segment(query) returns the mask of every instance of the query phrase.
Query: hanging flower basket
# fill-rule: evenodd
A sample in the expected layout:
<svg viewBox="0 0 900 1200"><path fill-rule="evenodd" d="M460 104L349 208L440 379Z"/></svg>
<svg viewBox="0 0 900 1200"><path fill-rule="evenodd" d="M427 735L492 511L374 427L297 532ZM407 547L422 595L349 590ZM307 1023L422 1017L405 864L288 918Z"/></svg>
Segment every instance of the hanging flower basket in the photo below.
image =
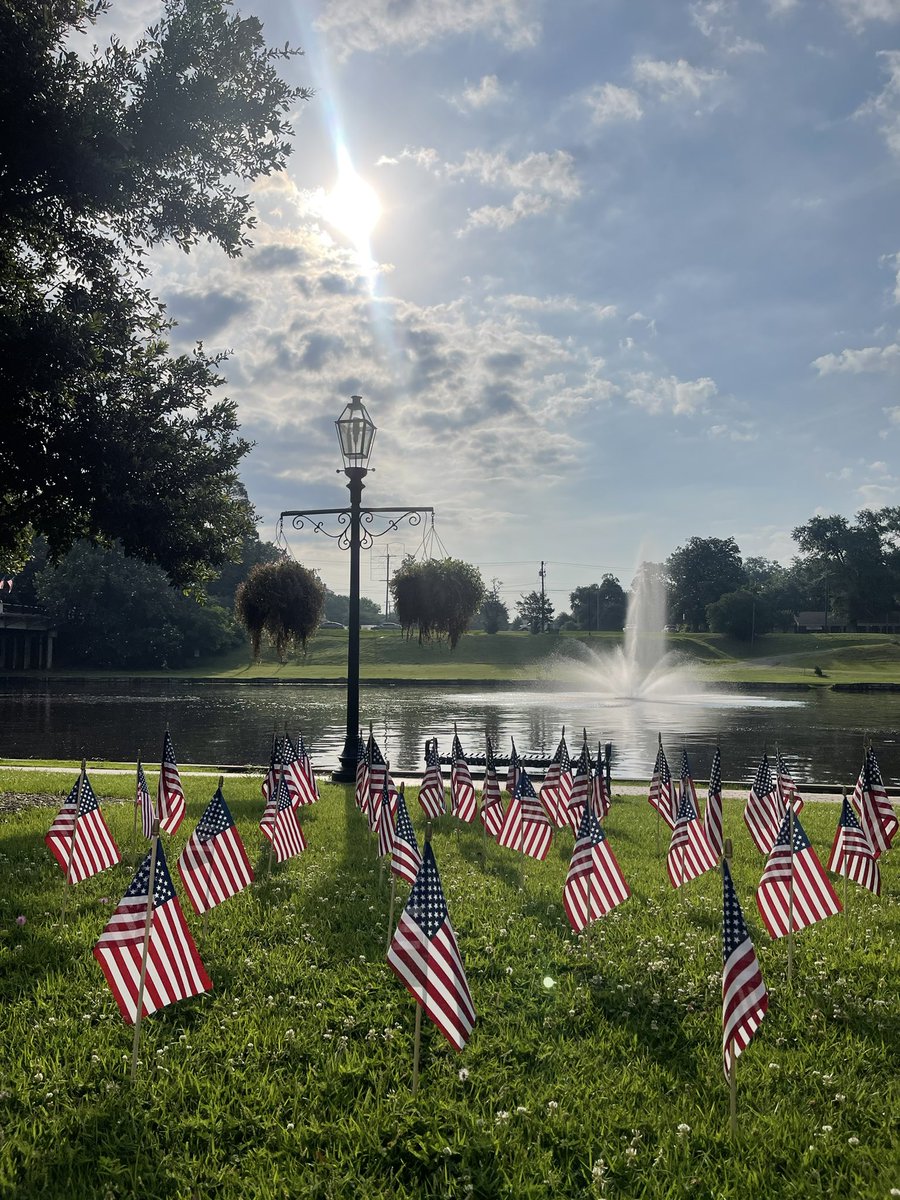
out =
<svg viewBox="0 0 900 1200"><path fill-rule="evenodd" d="M284 662L289 648L298 643L305 651L308 640L318 627L324 609L325 587L313 571L288 558L275 563L256 564L238 588L235 600L235 617L246 628L250 638L254 661L259 661L261 641L264 633L271 641L280 660Z"/></svg>
<svg viewBox="0 0 900 1200"><path fill-rule="evenodd" d="M420 561L408 557L393 576L390 585L397 617L407 637L412 637L414 630L420 644L447 639L453 650L483 601L486 587L478 568L461 560L449 558Z"/></svg>

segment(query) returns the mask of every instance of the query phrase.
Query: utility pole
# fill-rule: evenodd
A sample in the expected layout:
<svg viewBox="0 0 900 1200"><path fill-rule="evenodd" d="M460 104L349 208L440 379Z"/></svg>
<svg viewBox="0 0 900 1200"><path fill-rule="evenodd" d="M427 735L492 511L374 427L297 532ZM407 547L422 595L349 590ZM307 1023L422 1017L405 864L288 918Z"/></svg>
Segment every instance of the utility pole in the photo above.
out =
<svg viewBox="0 0 900 1200"><path fill-rule="evenodd" d="M540 631L543 635L545 631L545 579L546 573L544 560L541 560L539 575L541 582L541 598L540 621Z"/></svg>

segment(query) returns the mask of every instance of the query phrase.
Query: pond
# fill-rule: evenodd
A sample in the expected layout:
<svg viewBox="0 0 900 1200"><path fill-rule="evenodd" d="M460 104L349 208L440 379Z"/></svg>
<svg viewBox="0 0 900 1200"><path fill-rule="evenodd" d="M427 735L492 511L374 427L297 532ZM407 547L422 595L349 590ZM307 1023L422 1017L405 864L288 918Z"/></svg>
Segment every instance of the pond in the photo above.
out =
<svg viewBox="0 0 900 1200"><path fill-rule="evenodd" d="M871 734L886 783L897 784L900 770L900 697L890 693L838 693L826 689L764 694L705 693L650 702L617 700L584 691L399 684L395 686L362 686L361 711L396 772L422 770L424 740L437 735L442 753L449 753L454 721L467 754L483 754L485 730L504 756L513 736L520 754L551 756L565 724L570 751L580 747L581 727L586 727L595 752L598 740L613 742L613 778L642 780L650 777L660 731L674 772L678 770L681 744L686 744L695 776L706 777L717 738L722 748L724 778L734 781L751 779L761 753L781 748L797 781L852 785L860 767L864 734ZM302 729L318 770L333 770L343 744L345 712L344 685L210 683L192 680L0 681L0 757L134 760L139 750L148 763L158 758L165 724L170 726L179 763L260 764L267 760L273 728Z"/></svg>

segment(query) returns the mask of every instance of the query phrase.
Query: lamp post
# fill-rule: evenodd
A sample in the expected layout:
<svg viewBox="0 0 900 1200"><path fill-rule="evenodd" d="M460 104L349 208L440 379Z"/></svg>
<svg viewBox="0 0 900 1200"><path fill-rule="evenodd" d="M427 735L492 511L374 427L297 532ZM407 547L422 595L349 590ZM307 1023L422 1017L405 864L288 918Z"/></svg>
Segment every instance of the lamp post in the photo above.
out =
<svg viewBox="0 0 900 1200"><path fill-rule="evenodd" d="M424 514L435 512L431 507L370 508L362 506L363 479L368 474L371 451L377 429L359 395L352 397L335 423L350 497L349 509L285 510L280 515L279 524L290 518L294 529L303 530L308 524L312 531L336 540L341 548L350 550L349 612L346 723L345 742L340 758L340 767L331 777L336 782L350 782L355 780L359 730L360 590L360 549L372 547L375 538L397 531L404 521L413 527L421 524ZM336 517L336 530L327 529L325 517ZM384 518L384 529L374 529L375 518Z"/></svg>

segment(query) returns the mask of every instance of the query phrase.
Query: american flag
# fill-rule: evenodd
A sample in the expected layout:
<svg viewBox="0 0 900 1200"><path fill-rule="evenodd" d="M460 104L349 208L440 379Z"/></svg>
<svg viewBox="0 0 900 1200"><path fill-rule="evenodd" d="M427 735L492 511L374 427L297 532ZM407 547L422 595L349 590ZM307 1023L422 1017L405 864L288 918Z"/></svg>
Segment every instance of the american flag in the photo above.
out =
<svg viewBox="0 0 900 1200"><path fill-rule="evenodd" d="M368 766L365 742L360 729L358 736L356 777L355 786L355 801L358 808L365 812L368 806L369 782Z"/></svg>
<svg viewBox="0 0 900 1200"><path fill-rule="evenodd" d="M730 1077L732 1061L742 1053L759 1027L768 1007L768 997L758 962L741 908L736 896L727 860L723 860L723 975L722 984L723 1006L723 1064L726 1077Z"/></svg>
<svg viewBox="0 0 900 1200"><path fill-rule="evenodd" d="M689 794L695 811L699 812L699 803L696 788L692 776L687 751L684 745L682 751L680 774L680 789L679 800L686 790Z"/></svg>
<svg viewBox="0 0 900 1200"><path fill-rule="evenodd" d="M723 812L722 797L721 752L717 745L714 755L710 775L705 813L705 825L707 836L710 846L717 858L721 858L723 853Z"/></svg>
<svg viewBox="0 0 900 1200"><path fill-rule="evenodd" d="M497 774L492 745L488 737L485 773L483 783L481 809L481 819L488 833L496 839L499 834L503 824L503 815L502 794Z"/></svg>
<svg viewBox="0 0 900 1200"><path fill-rule="evenodd" d="M598 742L598 757L595 767L592 782L592 790L591 807L599 821L604 821L609 812L611 805L611 799L607 789L602 748Z"/></svg>
<svg viewBox="0 0 900 1200"><path fill-rule="evenodd" d="M320 798L309 751L303 739L302 732L298 731L296 747L290 745L296 760L295 772L299 771L298 786L301 796L299 803L309 805L316 803Z"/></svg>
<svg viewBox="0 0 900 1200"><path fill-rule="evenodd" d="M289 735L285 733L283 740L283 752L284 778L294 809L305 803L309 803L305 777L302 770L297 752Z"/></svg>
<svg viewBox="0 0 900 1200"><path fill-rule="evenodd" d="M781 826L785 808L779 797L778 786L769 764L768 757L764 754L759 766L744 809L743 818L754 844L760 853L768 854L771 850Z"/></svg>
<svg viewBox="0 0 900 1200"><path fill-rule="evenodd" d="M799 814L803 810L804 802L792 777L786 761L781 753L777 751L777 783L781 796L783 805L793 804L795 813Z"/></svg>
<svg viewBox="0 0 900 1200"><path fill-rule="evenodd" d="M368 778L369 782L368 805L364 810L367 814L371 833L377 832L382 797L386 781L392 805L395 801L397 792L388 770L387 764L378 744L375 740L370 728L370 734L367 749Z"/></svg>
<svg viewBox="0 0 900 1200"><path fill-rule="evenodd" d="M302 829L297 820L285 780L281 778L273 795L269 799L259 825L264 836L272 844L277 862L282 862L294 857L306 850L306 842Z"/></svg>
<svg viewBox="0 0 900 1200"><path fill-rule="evenodd" d="M868 836L861 826L845 794L843 798L841 813L828 863L828 870L850 879L878 896L881 891L881 884L879 864Z"/></svg>
<svg viewBox="0 0 900 1200"><path fill-rule="evenodd" d="M156 816L143 768L140 761L137 766L135 806L140 808L143 836L148 839L153 835L153 826Z"/></svg>
<svg viewBox="0 0 900 1200"><path fill-rule="evenodd" d="M395 812L398 801L396 796L393 805L390 798L386 774L379 811L377 832L378 836L378 854L380 858L390 855L393 849Z"/></svg>
<svg viewBox="0 0 900 1200"><path fill-rule="evenodd" d="M451 810L459 819L468 823L473 822L477 813L477 805L475 789L470 770L457 734L454 730L451 754L451 773L450 786Z"/></svg>
<svg viewBox="0 0 900 1200"><path fill-rule="evenodd" d="M540 799L557 828L569 827L568 807L573 785L572 766L563 728L561 739L549 766L540 790Z"/></svg>
<svg viewBox="0 0 900 1200"><path fill-rule="evenodd" d="M450 922L431 843L426 841L420 868L387 953L388 964L433 1022L457 1051L464 1047L474 1026L475 1012L453 929Z"/></svg>
<svg viewBox="0 0 900 1200"><path fill-rule="evenodd" d="M281 735L273 735L270 763L261 785L261 791L264 799L268 801L277 788L282 769L284 770L289 792L291 791L290 773L294 759L287 738Z"/></svg>
<svg viewBox="0 0 900 1200"><path fill-rule="evenodd" d="M183 915L167 866L161 840L157 838L146 976L141 1009L142 1018L170 1004L211 990L213 985L206 972ZM94 957L98 960L124 1020L130 1024L135 1024L145 934L152 853L152 846L93 949Z"/></svg>
<svg viewBox="0 0 900 1200"><path fill-rule="evenodd" d="M788 808L784 815L779 832L771 851L756 894L758 908L772 938L779 938L840 912L841 904L797 816Z"/></svg>
<svg viewBox="0 0 900 1200"><path fill-rule="evenodd" d="M175 756L172 740L168 728L165 732L161 768L158 783L157 813L161 830L171 835L175 834L185 815L186 805Z"/></svg>
<svg viewBox="0 0 900 1200"><path fill-rule="evenodd" d="M577 835L580 826L583 814L592 798L593 779L591 758L585 732L581 753L574 765L572 786L567 806L568 822Z"/></svg>
<svg viewBox="0 0 900 1200"><path fill-rule="evenodd" d="M515 745L514 739L511 738L511 753L508 765L506 784L506 790L512 796L515 790L518 779L521 763Z"/></svg>
<svg viewBox="0 0 900 1200"><path fill-rule="evenodd" d="M670 828L674 828L677 814L675 792L667 759L660 738L652 777L649 788L648 801L656 810Z"/></svg>
<svg viewBox="0 0 900 1200"><path fill-rule="evenodd" d="M249 859L220 787L215 793L178 859L177 866L186 892L195 911L201 914L242 891L253 881L254 875Z"/></svg>
<svg viewBox="0 0 900 1200"><path fill-rule="evenodd" d="M505 815L497 841L502 846L519 851L542 862L547 856L553 837L553 828L540 802L525 768L520 768L517 783Z"/></svg>
<svg viewBox="0 0 900 1200"><path fill-rule="evenodd" d="M69 882L74 885L121 862L121 855L102 814L99 804L86 774L80 774L47 833L44 840Z"/></svg>
<svg viewBox="0 0 900 1200"><path fill-rule="evenodd" d="M433 819L443 815L445 811L445 803L444 786L438 752L438 744L436 738L429 741L426 748L426 769L418 795L419 802L426 815Z"/></svg>
<svg viewBox="0 0 900 1200"><path fill-rule="evenodd" d="M873 748L869 746L866 751L864 762L853 793L853 803L862 826L871 842L876 858L889 849L898 828L898 821L887 794Z"/></svg>
<svg viewBox="0 0 900 1200"><path fill-rule="evenodd" d="M415 833L406 804L402 788L398 794L391 865L392 872L412 885L415 881L422 862Z"/></svg>
<svg viewBox="0 0 900 1200"><path fill-rule="evenodd" d="M705 830L698 816L689 788L683 786L679 802L678 813L667 856L667 870L672 886L677 888L716 867L717 861L708 841Z"/></svg>
<svg viewBox="0 0 900 1200"><path fill-rule="evenodd" d="M564 886L563 903L571 926L577 932L582 931L587 925L620 904L630 895L630 891L596 815L585 807Z"/></svg>

